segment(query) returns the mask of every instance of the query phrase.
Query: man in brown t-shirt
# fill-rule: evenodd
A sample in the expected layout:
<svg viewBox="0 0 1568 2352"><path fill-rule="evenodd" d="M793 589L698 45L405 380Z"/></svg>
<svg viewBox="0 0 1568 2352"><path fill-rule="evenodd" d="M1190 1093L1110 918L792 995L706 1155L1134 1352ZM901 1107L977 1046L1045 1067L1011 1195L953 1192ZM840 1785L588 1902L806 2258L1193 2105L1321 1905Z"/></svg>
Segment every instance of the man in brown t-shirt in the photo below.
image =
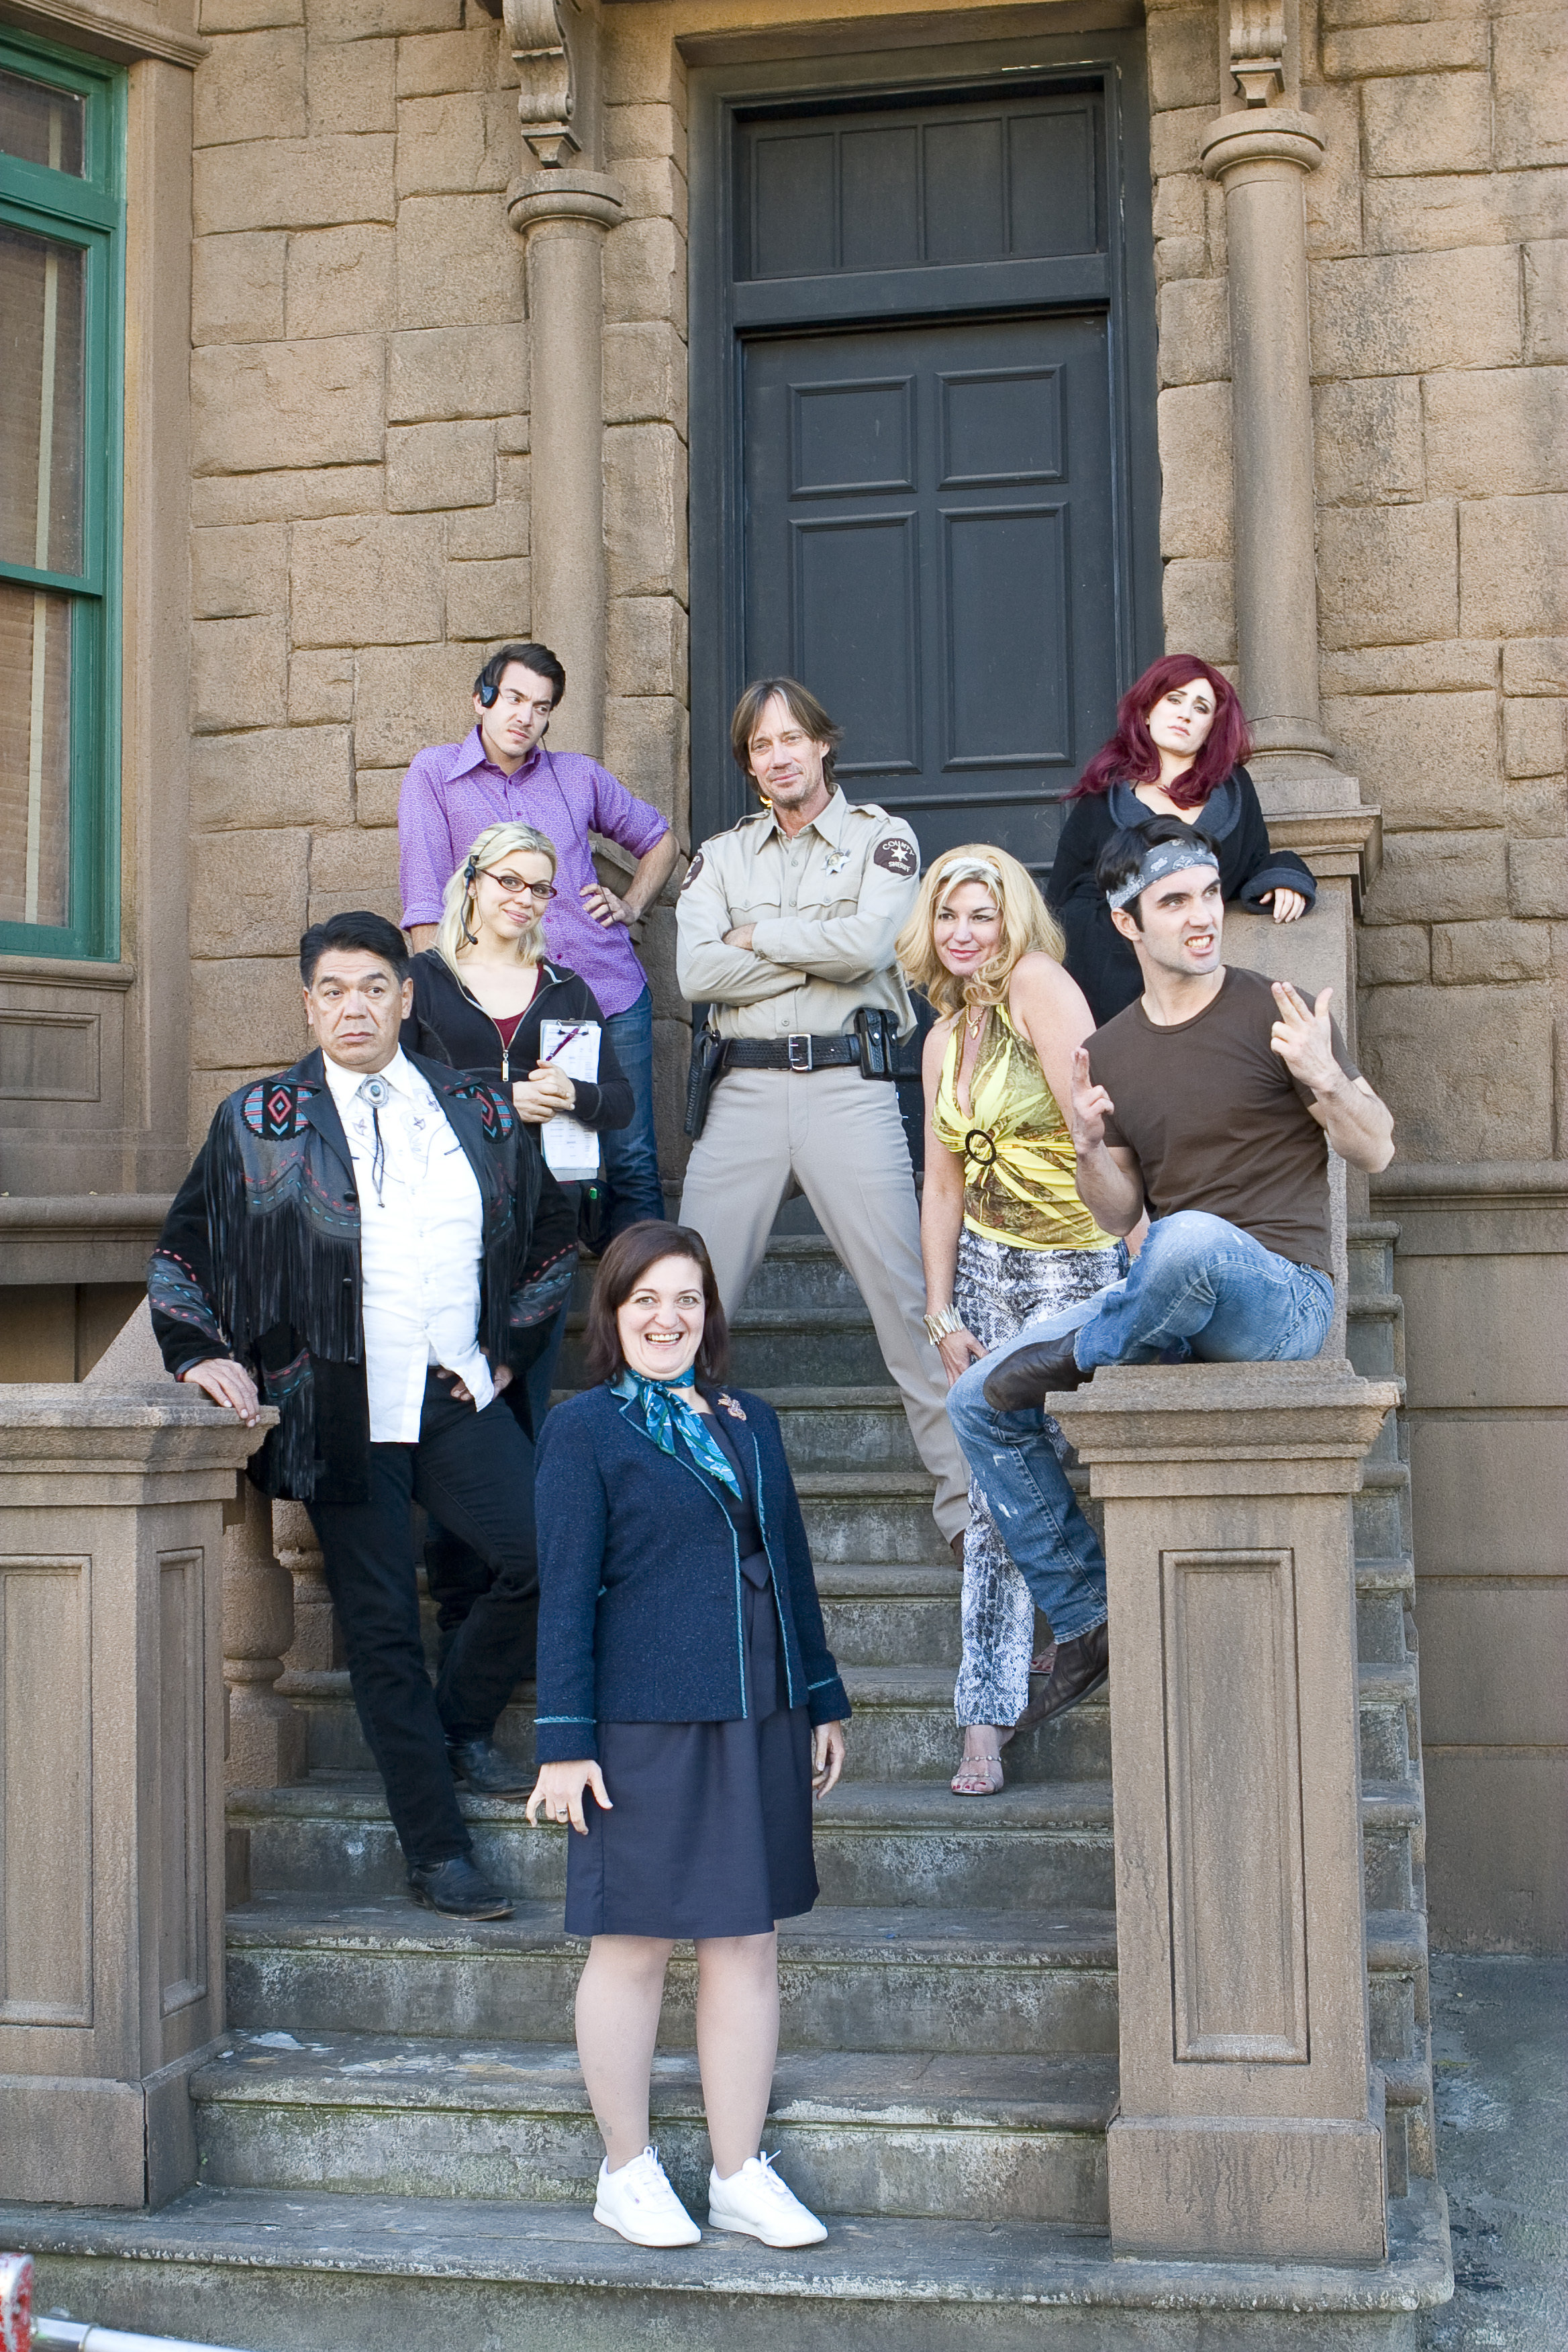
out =
<svg viewBox="0 0 1568 2352"><path fill-rule="evenodd" d="M1070 1117L1079 1195L1106 1232L1128 1234L1147 1208L1151 1229L1126 1277L1068 1312L1039 1320L974 1366L951 1391L948 1409L978 1482L1026 1580L1074 1573L1073 1629L1026 1720L1060 1713L1096 1688L1108 1673L1103 1556L1075 1503L1047 1433L1043 1402L1112 1362L1300 1360L1319 1353L1332 1319L1327 1150L1373 1173L1393 1158L1392 1116L1349 1061L1324 990L1312 1005L1293 987L1221 962L1223 912L1216 853L1200 831L1173 817L1156 817L1113 835L1097 869L1116 927L1135 949L1144 993L1076 1052Z"/></svg>

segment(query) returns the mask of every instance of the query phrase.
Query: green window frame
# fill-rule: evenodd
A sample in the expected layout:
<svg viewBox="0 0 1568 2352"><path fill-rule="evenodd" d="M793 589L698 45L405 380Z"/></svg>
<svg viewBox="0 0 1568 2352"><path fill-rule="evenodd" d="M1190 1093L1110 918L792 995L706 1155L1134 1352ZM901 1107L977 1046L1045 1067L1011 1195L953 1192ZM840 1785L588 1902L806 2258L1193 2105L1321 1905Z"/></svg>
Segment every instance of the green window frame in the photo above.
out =
<svg viewBox="0 0 1568 2352"><path fill-rule="evenodd" d="M8 794L6 829L0 836L0 953L114 962L119 956L121 593L124 299L125 76L123 72L47 43L8 32L0 35L0 72L74 100L68 120L80 130L80 173L0 151L0 231L81 253L80 534L75 571L4 560L17 545L0 547L0 590L32 591L30 695L25 718L5 735L7 766L20 757L12 740L25 736L26 770L0 779ZM63 880L43 894L38 883L46 665L50 599L66 600L68 651ZM43 542L52 468L54 389L45 360L39 403L36 557L58 554ZM40 349L51 350L58 261L47 263ZM13 644L12 716L20 710L20 653ZM13 623L27 610L20 596L5 596ZM0 358L12 349L0 317Z"/></svg>

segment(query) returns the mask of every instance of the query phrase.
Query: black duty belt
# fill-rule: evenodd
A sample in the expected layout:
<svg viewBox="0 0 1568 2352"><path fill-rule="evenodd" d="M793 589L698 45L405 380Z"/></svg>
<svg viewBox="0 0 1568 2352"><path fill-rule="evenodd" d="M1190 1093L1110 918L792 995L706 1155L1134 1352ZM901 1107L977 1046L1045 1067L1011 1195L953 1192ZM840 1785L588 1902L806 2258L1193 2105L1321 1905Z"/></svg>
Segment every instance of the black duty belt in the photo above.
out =
<svg viewBox="0 0 1568 2352"><path fill-rule="evenodd" d="M722 1067L726 1069L747 1068L785 1069L801 1074L829 1067L861 1066L861 1042L857 1034L814 1035L804 1033L795 1033L776 1042L731 1040L724 1046Z"/></svg>

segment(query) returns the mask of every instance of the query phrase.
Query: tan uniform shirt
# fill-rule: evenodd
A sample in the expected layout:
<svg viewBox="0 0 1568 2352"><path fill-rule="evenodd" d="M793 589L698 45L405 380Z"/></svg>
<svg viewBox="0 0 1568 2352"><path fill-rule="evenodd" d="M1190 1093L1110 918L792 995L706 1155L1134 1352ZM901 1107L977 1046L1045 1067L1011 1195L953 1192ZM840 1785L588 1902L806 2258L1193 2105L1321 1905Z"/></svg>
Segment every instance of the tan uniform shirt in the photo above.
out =
<svg viewBox="0 0 1568 2352"><path fill-rule="evenodd" d="M797 1032L824 1035L847 1032L860 1006L894 1013L902 1036L915 1026L910 995L893 955L893 944L916 899L920 870L920 847L909 826L874 803L850 803L837 789L821 813L790 840L767 809L705 842L685 877L678 907L677 979L688 1002L710 1003L715 1027L725 1037L775 1040ZM751 950L724 945L724 934L745 925L755 926Z"/></svg>

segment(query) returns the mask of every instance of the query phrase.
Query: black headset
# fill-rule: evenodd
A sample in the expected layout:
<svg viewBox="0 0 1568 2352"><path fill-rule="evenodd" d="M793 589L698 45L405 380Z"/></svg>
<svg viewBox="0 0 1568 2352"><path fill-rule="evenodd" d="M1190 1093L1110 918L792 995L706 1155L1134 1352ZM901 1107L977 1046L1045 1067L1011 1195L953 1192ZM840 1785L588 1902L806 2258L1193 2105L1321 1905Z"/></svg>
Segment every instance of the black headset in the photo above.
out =
<svg viewBox="0 0 1568 2352"><path fill-rule="evenodd" d="M489 710L494 707L499 698L500 688L499 684L485 683L482 674L475 680L474 693L483 709Z"/></svg>

